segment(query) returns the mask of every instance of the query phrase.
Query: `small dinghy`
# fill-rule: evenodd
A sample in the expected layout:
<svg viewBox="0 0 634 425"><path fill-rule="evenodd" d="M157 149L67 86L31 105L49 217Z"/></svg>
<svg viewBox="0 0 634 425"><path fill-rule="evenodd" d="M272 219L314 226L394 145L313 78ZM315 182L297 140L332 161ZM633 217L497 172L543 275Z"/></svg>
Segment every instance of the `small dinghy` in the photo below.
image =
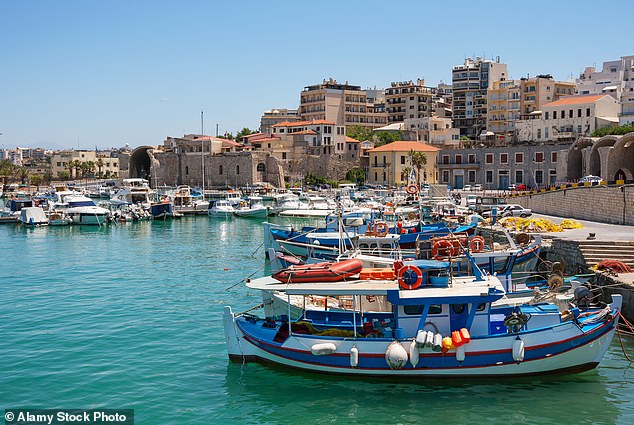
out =
<svg viewBox="0 0 634 425"><path fill-rule="evenodd" d="M334 282L341 281L354 275L359 273L362 269L362 262L357 259L351 259L338 262L327 262L312 264L294 266L281 270L271 276L280 282L287 283L329 282Z"/></svg>

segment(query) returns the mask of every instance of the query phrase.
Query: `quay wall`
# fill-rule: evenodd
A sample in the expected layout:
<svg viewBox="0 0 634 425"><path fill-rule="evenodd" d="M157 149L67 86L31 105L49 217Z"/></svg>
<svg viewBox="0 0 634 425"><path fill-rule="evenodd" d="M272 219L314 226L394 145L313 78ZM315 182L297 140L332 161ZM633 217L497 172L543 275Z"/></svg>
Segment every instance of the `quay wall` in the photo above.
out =
<svg viewBox="0 0 634 425"><path fill-rule="evenodd" d="M634 185L626 185L615 187L609 187L604 185L594 186L573 187L538 193L524 194L520 196L514 196L508 199L508 203L517 203L537 213L562 217L593 221L605 223L625 225L634 225Z"/></svg>

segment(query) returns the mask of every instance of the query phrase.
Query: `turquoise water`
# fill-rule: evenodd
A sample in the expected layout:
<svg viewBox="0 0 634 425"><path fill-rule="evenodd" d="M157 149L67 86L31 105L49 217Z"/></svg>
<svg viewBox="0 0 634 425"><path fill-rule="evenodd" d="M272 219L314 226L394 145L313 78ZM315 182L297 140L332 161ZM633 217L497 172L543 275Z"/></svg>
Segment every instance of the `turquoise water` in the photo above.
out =
<svg viewBox="0 0 634 425"><path fill-rule="evenodd" d="M237 312L259 303L259 296L246 290L241 281L250 274L261 275L264 262L261 224L247 220L216 220L205 216L174 221L133 223L107 227L28 228L11 225L0 225L0 253L2 272L0 288L0 408L133 408L137 424L318 424L511 423L544 424L634 424L634 371L624 358L617 338L598 370L565 377L521 381L418 384L354 379L293 372L256 364L234 364L227 360L221 321L223 305L232 305ZM634 341L626 340L626 349L634 355Z"/></svg>

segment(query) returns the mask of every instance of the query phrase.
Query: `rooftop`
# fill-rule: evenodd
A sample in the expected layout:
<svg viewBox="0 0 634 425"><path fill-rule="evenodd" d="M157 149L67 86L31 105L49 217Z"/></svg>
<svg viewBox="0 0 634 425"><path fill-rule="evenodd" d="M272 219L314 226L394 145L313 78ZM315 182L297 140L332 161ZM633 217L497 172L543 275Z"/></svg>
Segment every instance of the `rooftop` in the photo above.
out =
<svg viewBox="0 0 634 425"><path fill-rule="evenodd" d="M378 147L369 150L369 152L408 152L412 150L419 152L436 152L440 150L440 149L424 143L416 141L397 141Z"/></svg>

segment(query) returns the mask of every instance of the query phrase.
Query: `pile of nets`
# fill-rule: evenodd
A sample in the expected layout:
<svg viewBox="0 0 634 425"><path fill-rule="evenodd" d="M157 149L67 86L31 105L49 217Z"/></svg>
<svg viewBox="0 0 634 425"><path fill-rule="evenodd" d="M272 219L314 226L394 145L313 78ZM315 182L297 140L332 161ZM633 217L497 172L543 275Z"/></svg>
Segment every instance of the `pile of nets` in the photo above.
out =
<svg viewBox="0 0 634 425"><path fill-rule="evenodd" d="M504 227L511 230L521 232L561 232L566 229L582 228L581 224L573 220L569 219L563 220L560 226L545 218L530 218L510 217L506 217L499 220L498 223Z"/></svg>

